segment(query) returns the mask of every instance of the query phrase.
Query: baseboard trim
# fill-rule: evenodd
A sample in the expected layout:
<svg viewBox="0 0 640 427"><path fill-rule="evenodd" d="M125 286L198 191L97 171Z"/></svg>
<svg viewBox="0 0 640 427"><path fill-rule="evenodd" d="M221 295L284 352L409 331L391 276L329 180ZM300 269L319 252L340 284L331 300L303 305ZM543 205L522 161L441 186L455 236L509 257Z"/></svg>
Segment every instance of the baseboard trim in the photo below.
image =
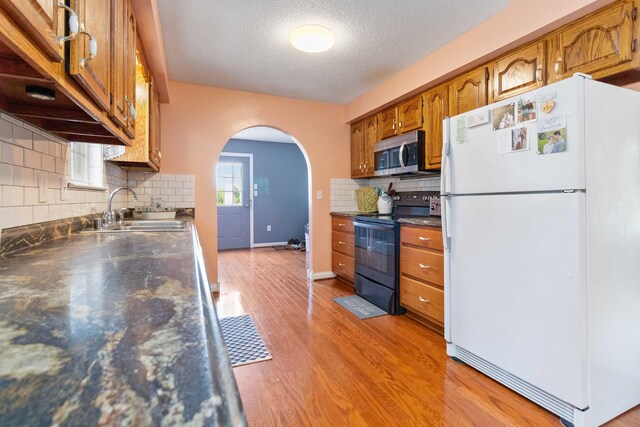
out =
<svg viewBox="0 0 640 427"><path fill-rule="evenodd" d="M252 248L258 248L269 247L277 245L286 245L289 243L287 242L273 242L269 243L254 243L252 246Z"/></svg>
<svg viewBox="0 0 640 427"><path fill-rule="evenodd" d="M334 278L337 276L331 271L326 271L324 272L314 272L311 274L313 281L318 280Z"/></svg>

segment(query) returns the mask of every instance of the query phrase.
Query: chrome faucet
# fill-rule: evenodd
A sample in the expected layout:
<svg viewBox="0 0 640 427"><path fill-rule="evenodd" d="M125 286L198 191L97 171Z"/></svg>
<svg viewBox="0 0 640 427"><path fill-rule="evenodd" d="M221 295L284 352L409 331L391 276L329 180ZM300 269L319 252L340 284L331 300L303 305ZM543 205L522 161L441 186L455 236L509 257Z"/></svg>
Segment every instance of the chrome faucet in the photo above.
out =
<svg viewBox="0 0 640 427"><path fill-rule="evenodd" d="M109 196L108 201L107 211L104 212L103 217L103 226L109 225L111 223L115 222L116 218L116 212L112 210L112 202L115 194L122 190L126 190L132 193L133 197L134 197L134 201L138 201L137 195L135 191L128 187L119 187L114 189ZM121 211L121 217L124 218L124 215Z"/></svg>

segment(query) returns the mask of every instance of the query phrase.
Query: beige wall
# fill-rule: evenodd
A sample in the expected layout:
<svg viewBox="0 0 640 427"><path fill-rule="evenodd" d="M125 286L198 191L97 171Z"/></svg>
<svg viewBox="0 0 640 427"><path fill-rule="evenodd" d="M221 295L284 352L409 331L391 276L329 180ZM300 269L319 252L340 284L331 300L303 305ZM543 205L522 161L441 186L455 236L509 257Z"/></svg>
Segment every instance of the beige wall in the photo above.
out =
<svg viewBox="0 0 640 427"><path fill-rule="evenodd" d="M356 98L346 106L346 121L350 122L396 100L413 91L424 88L480 64L523 43L529 41L612 2L614 0L538 0L534 2L526 0L515 0L514 4L460 36L371 90Z"/></svg>
<svg viewBox="0 0 640 427"><path fill-rule="evenodd" d="M217 281L217 220L215 200L215 165L224 146L234 134L248 127L265 125L277 128L287 133L299 142L310 160L312 205L310 210L313 268L315 272L331 271L330 200L330 178L348 178L350 171L349 128L344 122L344 106L249 93L175 82L169 82L171 103L162 105L162 173L195 175L197 183L195 201L197 206L196 221L202 243L210 281ZM322 201L316 198L316 191L323 191Z"/></svg>

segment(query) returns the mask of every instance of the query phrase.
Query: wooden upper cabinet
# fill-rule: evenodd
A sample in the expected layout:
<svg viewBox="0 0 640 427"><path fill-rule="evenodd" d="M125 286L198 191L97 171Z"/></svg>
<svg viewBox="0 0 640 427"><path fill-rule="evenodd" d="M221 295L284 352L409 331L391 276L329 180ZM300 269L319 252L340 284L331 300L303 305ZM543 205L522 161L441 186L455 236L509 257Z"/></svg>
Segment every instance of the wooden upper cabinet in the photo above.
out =
<svg viewBox="0 0 640 427"><path fill-rule="evenodd" d="M160 125L161 121L160 112L160 105L157 88L151 79L149 106L150 110L149 119L149 158L152 163L156 165L159 169L161 165L161 132Z"/></svg>
<svg viewBox="0 0 640 427"><path fill-rule="evenodd" d="M492 100L494 102L531 90L541 87L545 85L545 75L546 41L543 40L520 49L499 59L493 63L493 87Z"/></svg>
<svg viewBox="0 0 640 427"><path fill-rule="evenodd" d="M137 41L136 22L130 2L126 0L112 0L112 8L111 21L112 29L111 34L112 38L111 49L111 77L112 95L110 101L110 117L121 127L129 137L135 137L135 118L132 113L135 109L136 67L136 47Z"/></svg>
<svg viewBox="0 0 640 427"><path fill-rule="evenodd" d="M374 176L374 150L375 144L378 140L377 122L377 118L375 115L369 117L364 120L364 141L362 154L364 163L364 176L369 177Z"/></svg>
<svg viewBox="0 0 640 427"><path fill-rule="evenodd" d="M424 94L425 136L425 144L426 160L425 164L428 169L439 169L441 165L443 138L443 119L449 116L449 84L443 84L429 90Z"/></svg>
<svg viewBox="0 0 640 427"><path fill-rule="evenodd" d="M397 123L398 111L397 106L393 106L382 111L378 113L378 132L379 140L387 138L391 136L397 135L399 131Z"/></svg>
<svg viewBox="0 0 640 427"><path fill-rule="evenodd" d="M399 133L402 133L422 128L423 123L423 104L422 95L418 95L399 104L398 109L398 123Z"/></svg>
<svg viewBox="0 0 640 427"><path fill-rule="evenodd" d="M481 67L452 80L450 83L450 115L453 116L484 106L488 104L488 83L489 75L487 67Z"/></svg>
<svg viewBox="0 0 640 427"><path fill-rule="evenodd" d="M136 92L137 82L136 78L138 37L137 32L137 23L131 3L127 1L126 44L125 58L126 70L124 80L125 84L124 91L125 96L124 101L129 107L126 124L124 130L127 135L132 136L136 136L136 117L131 114L132 111L136 111Z"/></svg>
<svg viewBox="0 0 640 427"><path fill-rule="evenodd" d="M589 74L598 79L625 71L635 66L632 62L634 53L637 49L637 41L634 37L636 30L638 12L632 0L626 0L617 2L568 26L550 37L552 43L549 76L549 81L555 81L570 77L577 72Z"/></svg>
<svg viewBox="0 0 640 427"><path fill-rule="evenodd" d="M0 5L18 24L45 53L55 62L63 62L65 45L59 42L59 37L64 37L65 26L64 24L65 16L64 9L58 6L58 0L0 0Z"/></svg>
<svg viewBox="0 0 640 427"><path fill-rule="evenodd" d="M105 111L110 111L111 79L111 24L111 0L71 0L71 7L77 12L80 23L84 26L76 38L70 42L70 51L68 63L68 71L98 105ZM95 40L97 49L95 57L91 58L90 40Z"/></svg>
<svg viewBox="0 0 640 427"><path fill-rule="evenodd" d="M364 162L362 155L364 140L364 122L360 121L351 125L351 136L350 140L351 144L351 177L361 177L364 173Z"/></svg>

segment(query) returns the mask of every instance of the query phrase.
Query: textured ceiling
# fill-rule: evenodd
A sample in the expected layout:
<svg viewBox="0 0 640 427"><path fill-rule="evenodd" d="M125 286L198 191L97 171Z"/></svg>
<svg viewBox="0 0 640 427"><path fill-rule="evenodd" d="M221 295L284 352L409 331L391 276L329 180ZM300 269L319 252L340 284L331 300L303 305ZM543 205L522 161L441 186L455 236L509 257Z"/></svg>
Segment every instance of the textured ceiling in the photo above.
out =
<svg viewBox="0 0 640 427"><path fill-rule="evenodd" d="M503 9L516 0L268 0L193 0L183 1L157 0L167 56L169 78L173 80L274 95L339 103L347 103ZM303 24L322 24L334 32L336 39L334 47L327 52L315 54L301 52L292 47L289 41L291 31Z"/></svg>
<svg viewBox="0 0 640 427"><path fill-rule="evenodd" d="M252 127L239 132L231 138L234 139L269 142L288 143L295 143L292 138L283 132L270 127L260 126Z"/></svg>

